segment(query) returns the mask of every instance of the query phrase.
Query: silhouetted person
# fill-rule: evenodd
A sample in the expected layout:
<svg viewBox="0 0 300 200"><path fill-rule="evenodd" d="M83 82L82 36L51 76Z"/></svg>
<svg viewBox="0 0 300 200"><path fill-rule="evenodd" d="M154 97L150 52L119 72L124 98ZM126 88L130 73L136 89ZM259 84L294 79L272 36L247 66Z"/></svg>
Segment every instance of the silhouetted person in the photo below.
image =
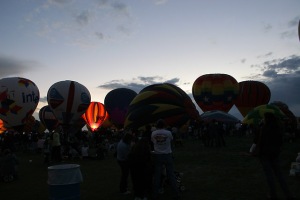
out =
<svg viewBox="0 0 300 200"><path fill-rule="evenodd" d="M260 147L258 155L260 159L267 181L269 188L269 195L270 199L277 199L276 189L275 178L277 179L287 199L292 199L292 197L280 167L280 162L279 157L281 150L283 139L284 130L282 125L273 113L268 112L264 114L264 121L257 139L256 138L257 142Z"/></svg>
<svg viewBox="0 0 300 200"><path fill-rule="evenodd" d="M148 138L141 138L141 139L137 141L137 143L133 145L129 154L130 170L132 180L135 199L146 199L152 187L151 188L152 180L152 172L151 155L151 151L149 142Z"/></svg>
<svg viewBox="0 0 300 200"><path fill-rule="evenodd" d="M121 140L119 142L117 146L117 160L119 165L121 169L121 176L119 188L121 193L124 194L128 194L132 193L128 190L128 180L130 172L130 167L128 157L129 154L131 149L131 142L133 138L133 136L129 133L125 133L125 134Z"/></svg>

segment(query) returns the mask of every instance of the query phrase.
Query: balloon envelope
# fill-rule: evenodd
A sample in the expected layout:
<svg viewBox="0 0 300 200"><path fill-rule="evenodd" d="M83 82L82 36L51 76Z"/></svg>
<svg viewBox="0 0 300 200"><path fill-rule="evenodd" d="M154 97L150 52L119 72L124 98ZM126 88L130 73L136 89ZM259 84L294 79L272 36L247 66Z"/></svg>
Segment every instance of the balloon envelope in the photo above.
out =
<svg viewBox="0 0 300 200"><path fill-rule="evenodd" d="M268 104L271 96L270 88L269 90L268 86L261 82L257 81L252 81L248 80L250 81L245 81L239 82L239 94L235 101L234 102L238 110L239 110L243 117L245 117L249 111L256 107L260 105Z"/></svg>
<svg viewBox="0 0 300 200"><path fill-rule="evenodd" d="M159 119L164 119L168 125L173 126L179 127L186 123L191 119L199 119L199 114L195 106L190 98L183 90L176 86L168 83L164 83L162 84L154 84L144 88L132 101L129 107L128 113L126 117L125 126L127 128L138 128L155 122Z"/></svg>
<svg viewBox="0 0 300 200"><path fill-rule="evenodd" d="M213 110L211 111L207 111L201 114L200 117L202 121L206 122L210 122L214 120L219 122L230 123L236 123L240 121L239 119L232 115L228 113L221 111L217 110Z"/></svg>
<svg viewBox="0 0 300 200"><path fill-rule="evenodd" d="M194 99L198 105L204 112L212 110L219 110L227 112L231 109L234 103L233 101L237 96L239 91L239 87L238 83L235 78L227 74L206 74L197 78L194 82L192 88L192 92Z"/></svg>
<svg viewBox="0 0 300 200"><path fill-rule="evenodd" d="M60 124L67 126L76 123L89 106L91 99L90 93L86 87L79 83L74 81L67 80L65 81L61 81L54 84L50 87L47 94L47 98L48 104L52 110L56 118Z"/></svg>
<svg viewBox="0 0 300 200"><path fill-rule="evenodd" d="M40 97L39 90L35 83L28 79L19 77L11 77L7 78L0 79L0 117L3 121L6 128L22 126L26 123L27 118L31 117L38 104Z"/></svg>
<svg viewBox="0 0 300 200"><path fill-rule="evenodd" d="M56 118L52 110L49 105L45 105L47 106L42 107L39 112L39 118L42 124L51 132L56 129L57 126L58 128L59 122Z"/></svg>
<svg viewBox="0 0 300 200"><path fill-rule="evenodd" d="M270 112L275 114L275 116L282 120L287 118L286 117L285 115L277 106L273 105L265 104L266 105L261 105L255 108L249 112L243 120L242 123L247 124L253 124L257 125L261 122L264 117L264 115L266 112Z"/></svg>
<svg viewBox="0 0 300 200"><path fill-rule="evenodd" d="M92 131L94 131L98 129L101 126L108 116L107 112L104 105L102 103L98 102L91 102L88 108L84 114L82 116L86 123Z"/></svg>
<svg viewBox="0 0 300 200"><path fill-rule="evenodd" d="M105 96L104 103L106 109L109 115L111 120L115 125L120 126L122 127L124 124L129 105L134 98L136 97L137 93L134 91L130 89L124 88L119 88L112 90Z"/></svg>

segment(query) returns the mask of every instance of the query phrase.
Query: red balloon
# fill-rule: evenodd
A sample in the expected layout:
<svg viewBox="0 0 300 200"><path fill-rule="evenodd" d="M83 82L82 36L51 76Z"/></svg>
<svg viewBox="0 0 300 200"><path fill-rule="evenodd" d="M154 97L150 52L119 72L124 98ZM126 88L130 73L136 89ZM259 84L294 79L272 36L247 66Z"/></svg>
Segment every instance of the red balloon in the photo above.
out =
<svg viewBox="0 0 300 200"><path fill-rule="evenodd" d="M261 105L268 104L271 96L270 88L269 90L268 86L261 82L248 80L249 81L245 81L239 82L239 94L235 101L235 104L237 108L243 116L244 118L248 113L249 111L256 107Z"/></svg>
<svg viewBox="0 0 300 200"><path fill-rule="evenodd" d="M197 78L193 84L192 91L194 99L198 105L204 112L214 110L218 110L222 111L227 112L231 109L234 104L234 99L238 96L239 85L235 78L227 74L206 74Z"/></svg>
<svg viewBox="0 0 300 200"><path fill-rule="evenodd" d="M91 102L85 113L82 116L86 123L92 131L94 131L98 129L101 126L108 116L107 112L104 105L102 103L98 102Z"/></svg>

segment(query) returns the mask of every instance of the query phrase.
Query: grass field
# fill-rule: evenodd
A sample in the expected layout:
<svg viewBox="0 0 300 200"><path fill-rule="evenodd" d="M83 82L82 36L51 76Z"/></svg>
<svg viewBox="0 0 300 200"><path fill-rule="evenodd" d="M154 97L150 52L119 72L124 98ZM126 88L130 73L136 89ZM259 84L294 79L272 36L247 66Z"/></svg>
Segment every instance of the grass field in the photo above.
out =
<svg viewBox="0 0 300 200"><path fill-rule="evenodd" d="M183 200L254 200L265 199L268 191L263 172L260 164L257 158L245 155L252 143L252 138L233 136L235 137L226 137L226 147L203 147L199 140L185 139L183 147L177 147L174 151L174 160L176 170L183 173L182 181L186 189L181 195ZM135 196L131 195L124 196L119 194L118 190L120 171L112 151L106 159L102 160L80 160L73 162L66 161L65 163L76 163L80 165L83 181L80 185L80 195L82 200L133 200ZM1 200L24 200L30 199L39 200L48 199L49 195L49 190L47 182L48 174L48 170L47 166L43 164L43 155L39 154L16 152L20 161L19 170L19 179L9 183L0 182L0 196ZM289 176L289 172L291 164L295 159L300 149L300 144L299 139L291 143L285 143L283 149L281 156L283 170L292 193L300 199L300 176ZM161 199L169 200L170 192L167 186L165 193L161 195ZM279 195L283 200L283 195L279 189Z"/></svg>

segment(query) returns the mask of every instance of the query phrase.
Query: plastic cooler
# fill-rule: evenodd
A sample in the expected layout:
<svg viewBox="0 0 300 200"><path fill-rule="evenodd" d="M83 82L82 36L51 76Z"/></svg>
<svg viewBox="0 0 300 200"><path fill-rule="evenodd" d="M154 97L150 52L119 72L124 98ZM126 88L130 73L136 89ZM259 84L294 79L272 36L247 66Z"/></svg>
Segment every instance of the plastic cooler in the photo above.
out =
<svg viewBox="0 0 300 200"><path fill-rule="evenodd" d="M80 198L80 184L83 180L82 175L80 169L80 165L74 164L64 164L60 165L48 166L48 175L49 195L49 199L52 200L79 200Z"/></svg>

